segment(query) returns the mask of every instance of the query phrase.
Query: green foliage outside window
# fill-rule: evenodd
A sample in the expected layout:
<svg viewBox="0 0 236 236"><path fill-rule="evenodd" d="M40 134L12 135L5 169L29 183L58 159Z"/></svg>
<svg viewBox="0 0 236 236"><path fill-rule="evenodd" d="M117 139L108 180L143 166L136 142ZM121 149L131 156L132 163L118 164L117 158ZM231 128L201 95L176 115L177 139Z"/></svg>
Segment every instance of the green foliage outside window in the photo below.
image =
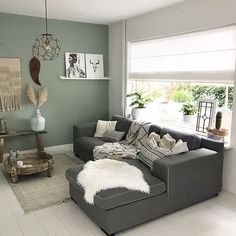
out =
<svg viewBox="0 0 236 236"><path fill-rule="evenodd" d="M169 99L172 101L180 103L189 102L193 99L192 98L191 91L190 91L187 89L180 88L182 89L178 89L172 92Z"/></svg>
<svg viewBox="0 0 236 236"><path fill-rule="evenodd" d="M226 90L226 86L222 86L204 85L193 85L191 91L192 89L192 92L193 100L197 101L198 100L201 98L205 98L217 100L218 102L219 107L223 107L225 104ZM234 86L229 86L228 89L228 108L232 109L233 101Z"/></svg>

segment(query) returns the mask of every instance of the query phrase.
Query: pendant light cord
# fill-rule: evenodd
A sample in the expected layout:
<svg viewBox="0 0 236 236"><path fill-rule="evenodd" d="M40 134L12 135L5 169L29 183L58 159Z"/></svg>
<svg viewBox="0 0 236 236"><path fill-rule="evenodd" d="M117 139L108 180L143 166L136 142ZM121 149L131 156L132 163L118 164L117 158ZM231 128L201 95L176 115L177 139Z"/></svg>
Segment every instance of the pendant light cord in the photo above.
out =
<svg viewBox="0 0 236 236"><path fill-rule="evenodd" d="M47 0L45 0L45 15L46 29L46 36L48 33L48 21L47 8Z"/></svg>

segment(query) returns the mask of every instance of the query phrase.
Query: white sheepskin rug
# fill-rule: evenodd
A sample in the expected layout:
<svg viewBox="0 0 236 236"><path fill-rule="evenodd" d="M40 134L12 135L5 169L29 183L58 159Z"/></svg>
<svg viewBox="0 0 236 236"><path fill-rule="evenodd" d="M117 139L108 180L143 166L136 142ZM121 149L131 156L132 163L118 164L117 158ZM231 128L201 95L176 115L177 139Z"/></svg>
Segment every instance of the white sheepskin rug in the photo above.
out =
<svg viewBox="0 0 236 236"><path fill-rule="evenodd" d="M101 159L103 160L91 161L87 162L84 166L84 169L78 174L77 179L77 183L82 186L85 192L84 198L89 204L94 204L94 197L98 191L114 188L122 187L126 188L130 190L135 190L140 191L146 193L150 193L150 187L146 182L143 177L143 173L139 169L124 162L114 160L106 159Z"/></svg>

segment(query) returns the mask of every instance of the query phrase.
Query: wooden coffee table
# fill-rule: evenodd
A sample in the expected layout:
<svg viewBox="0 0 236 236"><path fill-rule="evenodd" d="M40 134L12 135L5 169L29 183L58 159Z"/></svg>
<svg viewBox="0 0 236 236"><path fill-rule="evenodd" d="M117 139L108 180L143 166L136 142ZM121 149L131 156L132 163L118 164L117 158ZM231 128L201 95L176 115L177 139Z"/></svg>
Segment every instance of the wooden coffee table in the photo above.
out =
<svg viewBox="0 0 236 236"><path fill-rule="evenodd" d="M23 175L29 175L42 172L44 171L48 171L48 177L51 177L53 174L53 168L54 160L53 156L45 152L41 152L37 153L31 154L26 154L24 155L20 158L18 158L11 163L8 163L8 159L4 161L4 169L7 173L11 175L11 179L12 183L17 183L18 181L18 176ZM18 167L16 161L23 161L24 166L25 165L31 165L31 167Z"/></svg>

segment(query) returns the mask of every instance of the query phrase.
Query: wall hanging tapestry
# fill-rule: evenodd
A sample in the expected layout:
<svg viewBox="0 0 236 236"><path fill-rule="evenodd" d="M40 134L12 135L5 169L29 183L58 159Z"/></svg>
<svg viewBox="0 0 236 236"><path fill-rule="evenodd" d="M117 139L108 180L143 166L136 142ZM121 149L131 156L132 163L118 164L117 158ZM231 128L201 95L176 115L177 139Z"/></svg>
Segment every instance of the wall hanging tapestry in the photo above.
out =
<svg viewBox="0 0 236 236"><path fill-rule="evenodd" d="M0 111L12 111L19 110L21 107L21 80L20 63L20 59L18 58L0 58Z"/></svg>

